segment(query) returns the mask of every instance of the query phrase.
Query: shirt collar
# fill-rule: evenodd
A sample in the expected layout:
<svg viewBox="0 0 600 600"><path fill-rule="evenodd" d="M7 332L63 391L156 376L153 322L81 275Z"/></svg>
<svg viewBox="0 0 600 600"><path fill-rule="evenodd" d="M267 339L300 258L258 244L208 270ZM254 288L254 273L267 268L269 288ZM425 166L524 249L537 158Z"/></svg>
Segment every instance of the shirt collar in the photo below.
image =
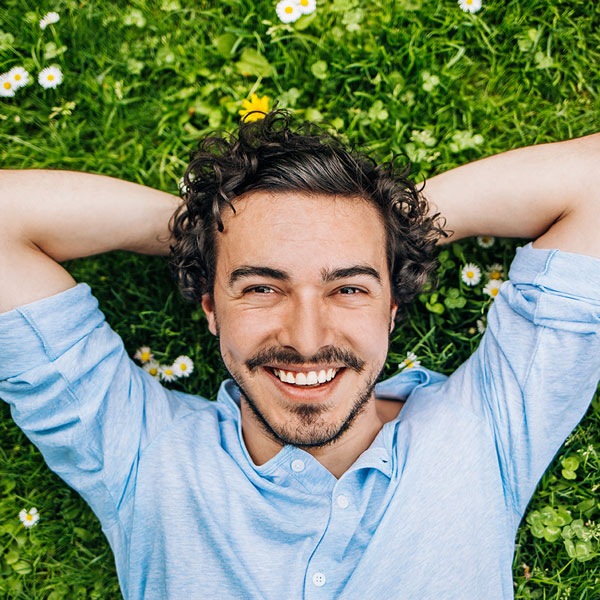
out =
<svg viewBox="0 0 600 600"><path fill-rule="evenodd" d="M232 419L237 427L239 442L247 456L249 462L260 476L270 478L276 481L286 477L289 465L295 460L299 459L311 465L313 470L319 477L311 477L312 485L321 488L330 488L335 479L327 470L330 478L324 473L318 473L326 470L312 455L291 445L284 446L278 453L263 465L258 466L253 463L245 446L241 429L240 389L232 379L226 379L220 386L217 397L217 403ZM402 418L402 409L396 418L384 424L371 445L357 459L346 473L363 468L375 468L390 478L394 467L392 458L395 454L397 425ZM447 377L421 367L413 367L377 384L375 388L375 397L399 400L405 400L418 388L444 380Z"/></svg>

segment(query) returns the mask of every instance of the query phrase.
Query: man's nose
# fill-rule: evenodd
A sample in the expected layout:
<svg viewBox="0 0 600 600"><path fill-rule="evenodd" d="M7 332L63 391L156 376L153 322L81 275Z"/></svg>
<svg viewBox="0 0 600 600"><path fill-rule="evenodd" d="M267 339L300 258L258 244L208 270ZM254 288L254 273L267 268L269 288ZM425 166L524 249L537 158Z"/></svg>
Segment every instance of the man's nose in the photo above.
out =
<svg viewBox="0 0 600 600"><path fill-rule="evenodd" d="M323 300L314 297L310 298L305 297L296 299L290 302L281 326L279 334L279 343L283 346L292 348L305 357L311 357L324 347L332 344L330 321L331 317Z"/></svg>

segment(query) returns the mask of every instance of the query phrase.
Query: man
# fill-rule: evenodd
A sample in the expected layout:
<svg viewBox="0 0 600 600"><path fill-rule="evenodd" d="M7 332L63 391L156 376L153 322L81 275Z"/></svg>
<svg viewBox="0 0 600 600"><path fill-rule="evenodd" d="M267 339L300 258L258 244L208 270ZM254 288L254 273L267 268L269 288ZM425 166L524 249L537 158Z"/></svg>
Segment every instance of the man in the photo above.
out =
<svg viewBox="0 0 600 600"><path fill-rule="evenodd" d="M48 465L83 496L97 515L114 552L122 593L126 599L192 598L512 599L512 558L516 531L536 485L563 441L584 415L599 381L600 268L598 171L599 135L515 150L454 169L427 182L427 203L404 176L347 151L324 133L291 131L286 114L271 113L261 122L242 124L236 138L206 140L193 157L185 176L185 204L164 193L105 177L63 172L4 172L0 197L3 215L0 248L0 396L10 404L14 420L42 452ZM74 281L58 262L117 249L172 256L172 268L184 298L201 302L231 378L223 383L216 402L165 389L129 359L119 338L105 322L88 285ZM412 369L374 386L384 364L395 317L418 292L434 266L430 253L436 241L445 241L440 222L451 240L479 234L537 238L518 252L510 273L488 315L488 328L477 351L449 378L421 368Z"/></svg>

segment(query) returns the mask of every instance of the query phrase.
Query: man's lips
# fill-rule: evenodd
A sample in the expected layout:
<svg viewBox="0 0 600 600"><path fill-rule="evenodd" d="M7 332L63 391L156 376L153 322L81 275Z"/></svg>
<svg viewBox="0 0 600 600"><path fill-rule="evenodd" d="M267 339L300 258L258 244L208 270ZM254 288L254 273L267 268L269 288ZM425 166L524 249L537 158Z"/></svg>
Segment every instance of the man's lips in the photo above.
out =
<svg viewBox="0 0 600 600"><path fill-rule="evenodd" d="M298 400L303 400L308 401L314 399L320 399L324 396L330 394L338 384L342 377L346 369L342 368L338 369L336 375L328 381L320 383L305 385L300 385L293 383L288 383L281 380L273 371L273 367L262 367L279 390L283 391L286 395Z"/></svg>

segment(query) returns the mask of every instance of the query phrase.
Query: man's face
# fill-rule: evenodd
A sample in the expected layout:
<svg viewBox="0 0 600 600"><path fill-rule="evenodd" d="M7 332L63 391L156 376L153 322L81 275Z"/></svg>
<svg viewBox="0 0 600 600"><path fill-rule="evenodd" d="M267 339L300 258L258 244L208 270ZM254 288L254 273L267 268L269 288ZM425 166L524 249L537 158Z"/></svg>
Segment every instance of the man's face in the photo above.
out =
<svg viewBox="0 0 600 600"><path fill-rule="evenodd" d="M385 231L375 207L360 199L258 191L234 201L236 215L229 210L223 215L225 231L217 234L217 259L214 296L205 295L202 303L207 315L211 332L219 337L221 354L227 369L241 389L247 420L242 426L279 445L291 444L300 447L324 447L340 439L351 427L360 427L368 403L373 401L373 387L386 359L395 309L391 299L390 281L386 258Z"/></svg>

